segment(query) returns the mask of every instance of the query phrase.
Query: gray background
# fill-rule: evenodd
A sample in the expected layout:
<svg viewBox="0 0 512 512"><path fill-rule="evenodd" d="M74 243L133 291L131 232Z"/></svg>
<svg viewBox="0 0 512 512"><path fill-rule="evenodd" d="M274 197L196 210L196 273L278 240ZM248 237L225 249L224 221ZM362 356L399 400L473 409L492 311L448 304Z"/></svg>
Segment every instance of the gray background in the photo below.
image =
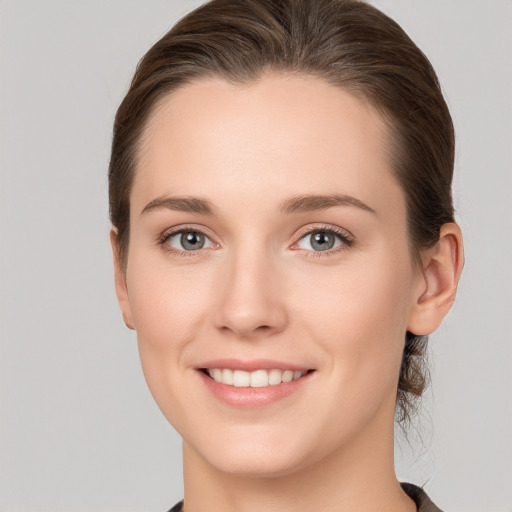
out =
<svg viewBox="0 0 512 512"><path fill-rule="evenodd" d="M108 232L106 176L113 116L140 56L182 15L200 2L151 0L0 0L0 230L1 256L0 293L0 380L1 388L0 458L0 508L1 512L120 511L163 511L182 495L180 441L149 397L139 365L135 337L122 323L114 295ZM424 485L435 501L451 512L510 512L512 508L512 360L511 327L512 129L512 3L508 0L380 0L375 3L398 20L430 58L438 72L454 118L458 137L455 187L455 202L466 243L466 265L456 306L439 332L432 336L433 386L426 398L418 429L397 448L398 477Z"/></svg>

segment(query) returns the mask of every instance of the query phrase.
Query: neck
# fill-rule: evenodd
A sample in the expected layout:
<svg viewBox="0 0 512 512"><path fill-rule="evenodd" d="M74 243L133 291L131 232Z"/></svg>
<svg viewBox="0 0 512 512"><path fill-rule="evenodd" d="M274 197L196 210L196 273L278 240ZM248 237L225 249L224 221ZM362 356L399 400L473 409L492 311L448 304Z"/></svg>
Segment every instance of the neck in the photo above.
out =
<svg viewBox="0 0 512 512"><path fill-rule="evenodd" d="M283 475L261 478L235 475L220 471L208 462L189 445L184 442L183 448L184 454L185 512L194 512L206 510L210 512L284 512L302 510L314 510L320 512L346 512L350 511L411 512L416 510L414 503L402 490L395 476L393 458L393 426L384 434L380 425L378 432L372 432L371 428L359 439L354 439L350 444L313 463Z"/></svg>

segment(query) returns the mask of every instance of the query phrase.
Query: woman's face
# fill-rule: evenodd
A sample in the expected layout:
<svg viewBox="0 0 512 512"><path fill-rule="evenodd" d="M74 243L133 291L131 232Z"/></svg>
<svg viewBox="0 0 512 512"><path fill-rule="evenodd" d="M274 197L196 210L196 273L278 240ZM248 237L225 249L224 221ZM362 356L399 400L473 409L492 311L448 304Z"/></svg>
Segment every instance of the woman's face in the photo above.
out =
<svg viewBox="0 0 512 512"><path fill-rule="evenodd" d="M357 447L357 456L390 449L397 385L405 336L412 309L424 286L422 275L413 267L408 242L404 194L393 177L387 152L387 131L381 117L370 105L340 89L315 78L271 75L248 85L233 85L216 78L188 85L168 96L152 115L142 140L131 200L130 243L124 284L117 279L125 319L137 330L142 365L151 392L166 417L182 435L187 450L219 470L242 475L283 475L331 456L349 457Z"/></svg>

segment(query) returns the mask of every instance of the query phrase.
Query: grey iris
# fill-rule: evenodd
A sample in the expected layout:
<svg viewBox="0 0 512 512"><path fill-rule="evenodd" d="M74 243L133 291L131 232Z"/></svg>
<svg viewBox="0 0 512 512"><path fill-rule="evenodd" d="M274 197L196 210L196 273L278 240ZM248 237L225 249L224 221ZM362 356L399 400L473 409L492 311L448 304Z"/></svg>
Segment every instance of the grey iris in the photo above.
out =
<svg viewBox="0 0 512 512"><path fill-rule="evenodd" d="M312 248L318 251L323 251L331 249L334 245L335 239L333 234L326 232L316 232L311 235L311 244Z"/></svg>
<svg viewBox="0 0 512 512"><path fill-rule="evenodd" d="M203 234L196 232L189 232L191 231L182 233L181 238L181 243L182 247L186 250L195 250L203 248L205 242L205 238Z"/></svg>

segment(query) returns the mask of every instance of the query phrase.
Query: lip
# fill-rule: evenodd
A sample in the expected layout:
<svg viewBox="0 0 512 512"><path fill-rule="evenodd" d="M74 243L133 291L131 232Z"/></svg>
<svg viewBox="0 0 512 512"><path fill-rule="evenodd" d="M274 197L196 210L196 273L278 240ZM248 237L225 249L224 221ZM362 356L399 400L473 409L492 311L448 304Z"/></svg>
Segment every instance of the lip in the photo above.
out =
<svg viewBox="0 0 512 512"><path fill-rule="evenodd" d="M300 392L308 384L315 373L312 369L304 366L287 363L280 361L262 359L247 361L232 359L218 359L206 362L197 369L197 373L203 383L216 399L234 408L247 409L256 409L265 407ZM237 387L219 383L202 371L207 368L227 368L235 370L254 371L260 369L270 370L274 369L302 371L308 372L301 378L277 385L271 385L264 387Z"/></svg>
<svg viewBox="0 0 512 512"><path fill-rule="evenodd" d="M234 370L255 371L261 369L269 370L274 369L301 371L307 371L313 369L309 367L297 365L286 362L267 359L257 359L246 361L230 358L226 358L222 359L219 359L207 361L196 367L200 369L226 368Z"/></svg>

